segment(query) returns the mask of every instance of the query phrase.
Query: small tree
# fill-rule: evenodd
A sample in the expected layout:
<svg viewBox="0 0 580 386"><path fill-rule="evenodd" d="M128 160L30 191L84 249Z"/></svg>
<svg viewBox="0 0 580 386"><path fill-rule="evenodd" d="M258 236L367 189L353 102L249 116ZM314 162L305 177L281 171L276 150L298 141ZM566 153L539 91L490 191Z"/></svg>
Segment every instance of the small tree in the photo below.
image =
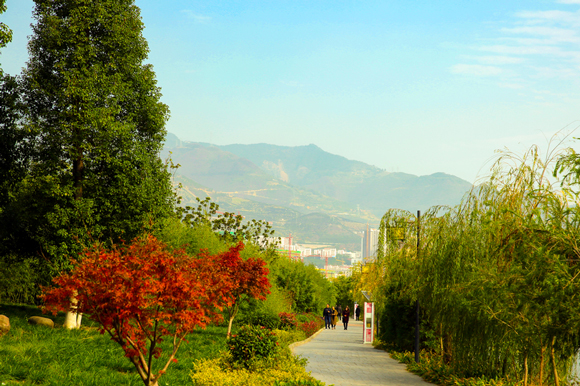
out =
<svg viewBox="0 0 580 386"><path fill-rule="evenodd" d="M234 271L245 263L238 253L243 244L215 256L204 255L194 259L180 250L168 251L165 245L152 236L136 240L128 246L116 247L108 251L97 248L85 252L83 260L73 262L74 268L70 273L63 274L53 280L56 287L46 289L43 298L46 310L53 312L70 310L70 298L74 295L78 302L76 311L89 314L91 319L101 324L101 333L107 332L113 340L120 344L129 360L133 363L146 386L157 386L159 379L171 363L176 361L176 354L185 337L197 327L204 328L209 322L221 320L220 311L226 306L232 306L240 287L244 282L221 273ZM164 337L170 337L173 343L172 352L157 372L153 368L153 359L159 358L161 353L160 343Z"/></svg>
<svg viewBox="0 0 580 386"><path fill-rule="evenodd" d="M228 277L231 282L235 286L233 290L229 292L227 296L229 305L226 310L229 321L228 325L227 338L230 338L233 321L239 310L240 304L245 300L252 298L261 300L265 300L271 286L267 277L269 270L265 267L266 263L261 258L250 258L246 260L241 259L235 259L238 263L235 265L222 264L223 271L221 277ZM236 253L239 257L239 251L243 248L243 244L240 242L237 247L230 249L229 253Z"/></svg>

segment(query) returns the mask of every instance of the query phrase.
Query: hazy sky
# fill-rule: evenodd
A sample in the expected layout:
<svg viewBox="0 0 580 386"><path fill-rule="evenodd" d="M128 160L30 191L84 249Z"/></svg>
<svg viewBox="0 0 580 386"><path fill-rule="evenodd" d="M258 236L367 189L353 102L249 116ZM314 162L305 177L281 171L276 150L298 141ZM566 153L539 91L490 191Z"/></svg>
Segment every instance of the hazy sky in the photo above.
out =
<svg viewBox="0 0 580 386"><path fill-rule="evenodd" d="M151 47L150 58L172 116L166 127L182 139L219 144L262 142L290 146L315 144L327 151L387 169L421 175L444 171L472 182L496 150L506 147L519 152L534 143L546 148L546 138L566 127L568 132L580 125L580 0L390 1L290 0L251 1L137 0L146 28L144 33ZM27 59L26 45L33 5L32 0L7 0L8 11L0 18L14 30L14 40L2 51L0 62L5 71L16 75ZM580 142L571 142L576 149Z"/></svg>

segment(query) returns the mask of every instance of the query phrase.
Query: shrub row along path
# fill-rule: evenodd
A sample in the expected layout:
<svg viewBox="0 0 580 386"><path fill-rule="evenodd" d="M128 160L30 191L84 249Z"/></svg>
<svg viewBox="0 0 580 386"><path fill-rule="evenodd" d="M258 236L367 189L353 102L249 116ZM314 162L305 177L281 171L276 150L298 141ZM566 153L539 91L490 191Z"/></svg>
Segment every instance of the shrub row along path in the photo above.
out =
<svg viewBox="0 0 580 386"><path fill-rule="evenodd" d="M418 376L407 371L406 366L391 358L386 351L374 349L371 344L362 344L362 322L350 321L348 330L344 330L342 324L338 324L335 330L324 330L309 342L294 348L293 352L308 359L307 369L314 378L324 382L328 385L343 386L366 385L379 386L424 386L431 385Z"/></svg>

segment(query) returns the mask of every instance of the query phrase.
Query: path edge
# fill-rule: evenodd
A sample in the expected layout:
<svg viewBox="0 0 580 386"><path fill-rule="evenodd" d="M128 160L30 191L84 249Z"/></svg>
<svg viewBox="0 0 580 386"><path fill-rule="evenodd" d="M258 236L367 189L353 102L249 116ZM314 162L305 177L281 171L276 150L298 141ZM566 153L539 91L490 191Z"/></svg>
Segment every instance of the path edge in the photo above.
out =
<svg viewBox="0 0 580 386"><path fill-rule="evenodd" d="M288 346L292 353L293 355L294 353L294 348L300 346L309 342L313 339L325 329L323 328L322 328L316 332L312 335L306 339L301 341L295 342L291 344Z"/></svg>

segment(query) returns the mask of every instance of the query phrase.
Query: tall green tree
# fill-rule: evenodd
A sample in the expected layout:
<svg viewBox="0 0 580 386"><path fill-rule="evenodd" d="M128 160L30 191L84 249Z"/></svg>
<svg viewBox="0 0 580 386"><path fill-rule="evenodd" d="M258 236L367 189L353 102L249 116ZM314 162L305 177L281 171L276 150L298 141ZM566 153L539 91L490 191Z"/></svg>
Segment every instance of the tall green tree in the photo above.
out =
<svg viewBox="0 0 580 386"><path fill-rule="evenodd" d="M75 256L83 247L96 242L110 243L133 238L159 219L172 214L174 197L168 172L159 155L166 132L164 127L169 114L168 107L160 101L161 95L151 64L144 64L148 53L147 43L142 34L143 26L139 9L132 0L35 0L33 34L29 43L30 57L22 77L26 113L23 121L32 140L26 141L31 153L27 174L18 187L13 204L19 215L19 227L53 272L67 267L70 256Z"/></svg>
<svg viewBox="0 0 580 386"><path fill-rule="evenodd" d="M4 47L5 45L11 41L12 37L12 32L10 28L5 24L1 22L0 23L0 48ZM4 13L5 12L7 8L5 4L5 0L0 0L0 14Z"/></svg>

